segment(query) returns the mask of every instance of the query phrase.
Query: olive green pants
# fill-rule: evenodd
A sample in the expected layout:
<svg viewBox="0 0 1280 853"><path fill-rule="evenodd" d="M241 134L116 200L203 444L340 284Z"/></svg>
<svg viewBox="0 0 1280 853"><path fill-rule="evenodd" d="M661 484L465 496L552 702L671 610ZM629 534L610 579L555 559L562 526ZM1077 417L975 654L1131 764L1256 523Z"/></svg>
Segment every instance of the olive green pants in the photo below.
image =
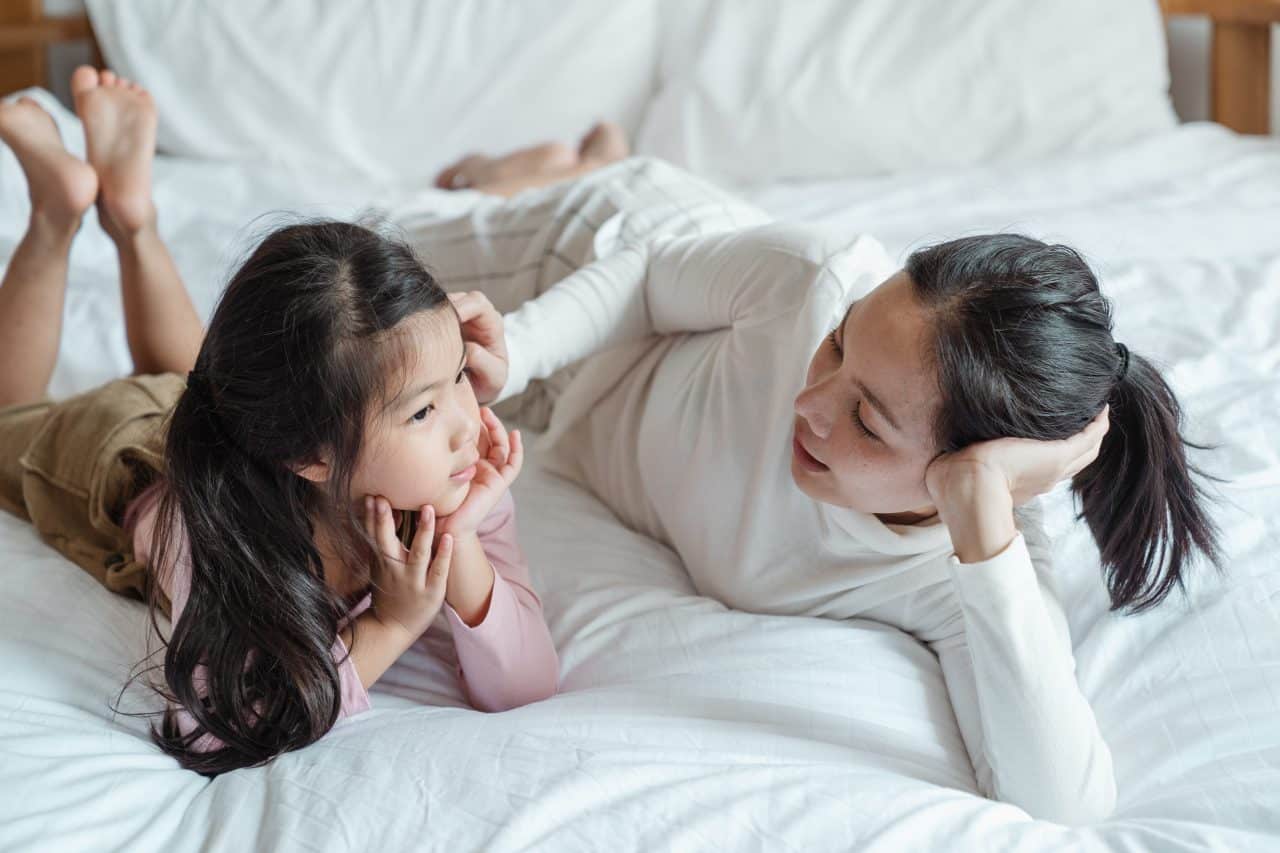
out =
<svg viewBox="0 0 1280 853"><path fill-rule="evenodd" d="M149 594L147 568L134 559L131 539L122 526L126 505L163 472L164 445L168 416L185 387L183 378L175 374L125 377L61 402L48 401L0 408L0 508L29 521L46 542L115 592L145 600Z"/></svg>

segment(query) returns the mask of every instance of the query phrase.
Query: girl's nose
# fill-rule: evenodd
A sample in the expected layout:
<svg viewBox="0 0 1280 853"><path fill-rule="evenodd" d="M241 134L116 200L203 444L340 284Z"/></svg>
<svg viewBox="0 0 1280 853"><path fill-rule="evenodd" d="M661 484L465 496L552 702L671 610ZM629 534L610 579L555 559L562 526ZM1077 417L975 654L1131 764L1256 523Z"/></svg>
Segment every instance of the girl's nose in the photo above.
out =
<svg viewBox="0 0 1280 853"><path fill-rule="evenodd" d="M474 446L478 441L482 425L478 417L464 416L459 422L453 433L455 450L470 446Z"/></svg>

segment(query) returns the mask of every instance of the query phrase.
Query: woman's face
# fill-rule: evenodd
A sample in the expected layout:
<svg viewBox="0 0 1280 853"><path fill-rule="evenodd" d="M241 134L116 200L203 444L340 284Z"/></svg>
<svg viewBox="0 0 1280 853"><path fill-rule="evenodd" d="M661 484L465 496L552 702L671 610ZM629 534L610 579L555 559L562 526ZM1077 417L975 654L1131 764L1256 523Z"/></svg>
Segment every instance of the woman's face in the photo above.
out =
<svg viewBox="0 0 1280 853"><path fill-rule="evenodd" d="M934 512L925 483L925 470L937 453L931 426L941 399L933 367L927 363L929 332L924 308L917 302L910 278L901 270L854 304L834 331L820 343L810 363L805 386L796 398L791 467L793 479L804 493L816 500L870 514L897 516L929 515Z"/></svg>

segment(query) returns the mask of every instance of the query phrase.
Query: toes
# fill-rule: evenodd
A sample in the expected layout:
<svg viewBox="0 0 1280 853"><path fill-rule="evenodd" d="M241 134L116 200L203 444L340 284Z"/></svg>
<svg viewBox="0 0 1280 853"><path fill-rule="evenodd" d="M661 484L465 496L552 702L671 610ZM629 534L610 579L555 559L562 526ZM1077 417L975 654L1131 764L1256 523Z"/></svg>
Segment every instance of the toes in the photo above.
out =
<svg viewBox="0 0 1280 853"><path fill-rule="evenodd" d="M71 78L71 88L73 95L75 95L98 86L100 81L99 72L94 68L87 65L81 65L74 72Z"/></svg>
<svg viewBox="0 0 1280 853"><path fill-rule="evenodd" d="M116 74L109 70L103 70L100 75L100 81L102 86L112 86L116 85L118 79Z"/></svg>
<svg viewBox="0 0 1280 853"><path fill-rule="evenodd" d="M437 188L444 189L452 189L454 186L454 181L458 174L458 168L454 166L445 169L438 174L434 183Z"/></svg>

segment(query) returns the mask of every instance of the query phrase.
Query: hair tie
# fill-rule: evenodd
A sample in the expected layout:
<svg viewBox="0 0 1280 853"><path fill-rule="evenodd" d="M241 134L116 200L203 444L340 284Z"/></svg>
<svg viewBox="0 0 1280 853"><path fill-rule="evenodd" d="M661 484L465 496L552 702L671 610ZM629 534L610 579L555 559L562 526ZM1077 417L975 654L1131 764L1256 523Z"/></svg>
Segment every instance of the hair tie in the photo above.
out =
<svg viewBox="0 0 1280 853"><path fill-rule="evenodd" d="M1123 343L1116 343L1116 352L1120 359L1120 366L1116 375L1116 383L1122 381L1126 376L1128 372L1130 364L1130 354L1128 349Z"/></svg>

